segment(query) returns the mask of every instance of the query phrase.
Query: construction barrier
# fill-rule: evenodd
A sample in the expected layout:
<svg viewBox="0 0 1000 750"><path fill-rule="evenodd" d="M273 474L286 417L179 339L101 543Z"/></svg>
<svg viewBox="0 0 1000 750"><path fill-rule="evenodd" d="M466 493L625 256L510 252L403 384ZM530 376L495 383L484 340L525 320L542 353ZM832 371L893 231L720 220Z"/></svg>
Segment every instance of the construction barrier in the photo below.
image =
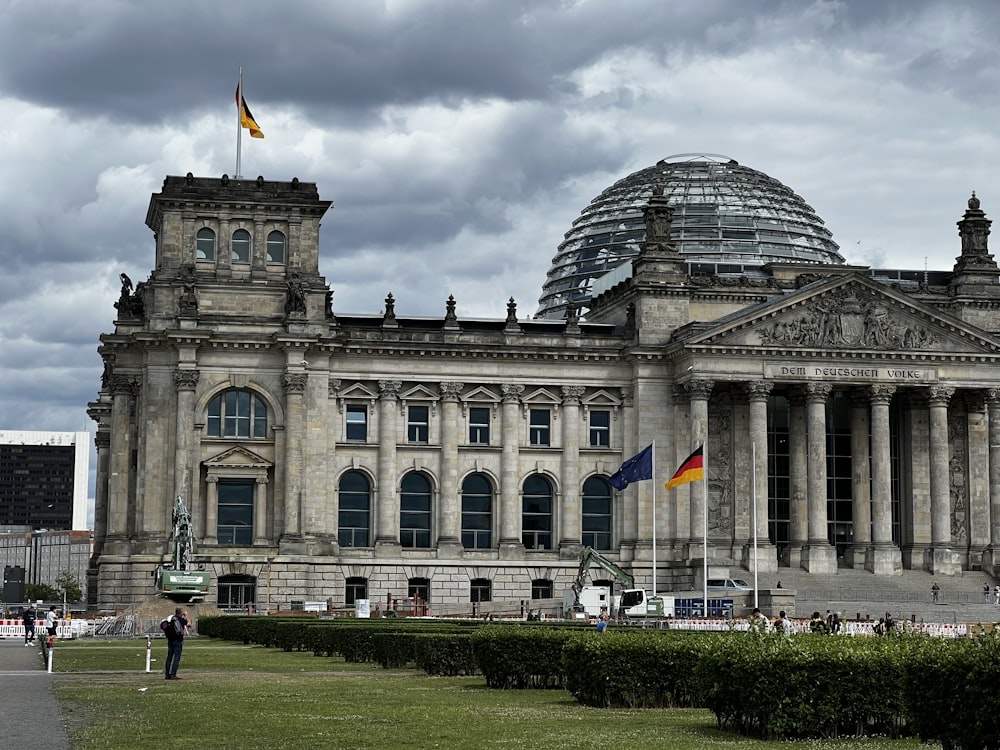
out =
<svg viewBox="0 0 1000 750"><path fill-rule="evenodd" d="M85 620L72 620L68 621L60 620L57 626L56 638L72 638L87 634L92 626ZM23 640L25 634L23 621L19 618L0 620L0 638L19 638ZM47 635L44 619L36 619L35 624L35 634L36 640Z"/></svg>

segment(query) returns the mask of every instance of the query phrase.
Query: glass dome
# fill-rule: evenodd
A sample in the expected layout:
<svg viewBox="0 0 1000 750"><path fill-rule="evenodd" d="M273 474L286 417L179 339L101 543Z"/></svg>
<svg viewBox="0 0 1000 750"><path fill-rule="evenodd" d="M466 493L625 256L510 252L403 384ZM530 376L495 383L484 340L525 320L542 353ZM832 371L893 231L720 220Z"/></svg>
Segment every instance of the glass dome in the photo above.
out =
<svg viewBox="0 0 1000 750"><path fill-rule="evenodd" d="M743 275L756 273L761 266L773 262L832 264L846 263L831 235L810 205L784 184L765 174L718 154L680 154L661 160L657 164L631 174L605 190L582 211L560 245L543 286L536 317L563 318L568 304L586 307L590 299L594 280L637 255L646 233L642 212L656 185L660 185L674 210L671 239L676 249L685 256L689 274Z"/></svg>

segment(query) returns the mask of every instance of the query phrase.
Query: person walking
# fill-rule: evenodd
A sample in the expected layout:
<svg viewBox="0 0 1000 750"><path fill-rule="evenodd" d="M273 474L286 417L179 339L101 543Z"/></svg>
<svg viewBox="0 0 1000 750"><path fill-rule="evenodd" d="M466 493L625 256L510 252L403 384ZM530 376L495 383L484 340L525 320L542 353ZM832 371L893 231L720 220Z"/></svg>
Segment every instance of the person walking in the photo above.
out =
<svg viewBox="0 0 1000 750"><path fill-rule="evenodd" d="M983 603L990 604L990 587L988 583L983 584Z"/></svg>
<svg viewBox="0 0 1000 750"><path fill-rule="evenodd" d="M932 603L939 603L939 594L940 588L936 581L933 581L931 589L932 599Z"/></svg>
<svg viewBox="0 0 1000 750"><path fill-rule="evenodd" d="M35 627L36 611L33 606L29 604L22 612L22 620L25 631L25 646L33 645L35 638Z"/></svg>
<svg viewBox="0 0 1000 750"><path fill-rule="evenodd" d="M177 674L182 654L184 638L189 628L188 612L182 607L177 607L174 614L169 620L164 630L167 641L167 656L165 664L165 680L177 680L182 679Z"/></svg>
<svg viewBox="0 0 1000 750"><path fill-rule="evenodd" d="M51 638L55 638L57 630L58 619L55 606L51 606L49 611L45 614L45 625L47 633Z"/></svg>
<svg viewBox="0 0 1000 750"><path fill-rule="evenodd" d="M1000 606L1000 583L994 587L994 605Z"/></svg>

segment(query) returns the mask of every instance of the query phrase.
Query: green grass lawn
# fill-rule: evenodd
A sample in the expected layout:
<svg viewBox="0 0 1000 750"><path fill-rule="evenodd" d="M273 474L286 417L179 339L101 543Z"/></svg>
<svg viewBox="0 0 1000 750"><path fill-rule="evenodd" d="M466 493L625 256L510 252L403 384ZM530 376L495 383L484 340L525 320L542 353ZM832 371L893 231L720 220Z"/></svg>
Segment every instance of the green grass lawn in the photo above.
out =
<svg viewBox="0 0 1000 750"><path fill-rule="evenodd" d="M716 730L714 716L706 710L602 710L581 706L564 690L499 691L487 689L481 677L433 678L417 670L384 670L375 665L346 664L340 660L204 639L186 641L178 682L163 680L164 641L154 642L152 672L145 673L146 641L60 643L54 656L54 690L70 725L73 750L161 747L200 748L405 748L415 750L435 748L628 749L686 750L725 747L830 750L897 750L935 747L908 741L876 739L767 743Z"/></svg>

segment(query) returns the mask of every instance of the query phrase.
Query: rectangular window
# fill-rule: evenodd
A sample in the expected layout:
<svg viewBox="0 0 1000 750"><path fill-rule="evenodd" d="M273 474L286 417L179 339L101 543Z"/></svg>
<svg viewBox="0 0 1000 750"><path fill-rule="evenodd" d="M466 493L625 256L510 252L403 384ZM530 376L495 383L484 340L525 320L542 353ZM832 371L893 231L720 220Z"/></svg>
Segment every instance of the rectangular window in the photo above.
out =
<svg viewBox="0 0 1000 750"><path fill-rule="evenodd" d="M550 421L551 415L549 409L530 409L529 414L529 443L533 446L550 446Z"/></svg>
<svg viewBox="0 0 1000 750"><path fill-rule="evenodd" d="M218 482L217 540L220 545L239 546L248 546L252 544L253 530L253 496L256 484L249 482Z"/></svg>
<svg viewBox="0 0 1000 750"><path fill-rule="evenodd" d="M365 442L367 439L367 406L362 404L348 404L346 408L346 437L348 441Z"/></svg>
<svg viewBox="0 0 1000 750"><path fill-rule="evenodd" d="M606 448L610 446L610 412L606 410L591 410L589 413L589 443L590 447L601 448Z"/></svg>
<svg viewBox="0 0 1000 750"><path fill-rule="evenodd" d="M429 407L425 406L410 406L407 410L407 438L409 443L419 443L424 444L428 443L429 431Z"/></svg>
<svg viewBox="0 0 1000 750"><path fill-rule="evenodd" d="M473 445L488 445L490 438L489 430L490 424L490 409L487 407L474 407L469 409L469 443Z"/></svg>

